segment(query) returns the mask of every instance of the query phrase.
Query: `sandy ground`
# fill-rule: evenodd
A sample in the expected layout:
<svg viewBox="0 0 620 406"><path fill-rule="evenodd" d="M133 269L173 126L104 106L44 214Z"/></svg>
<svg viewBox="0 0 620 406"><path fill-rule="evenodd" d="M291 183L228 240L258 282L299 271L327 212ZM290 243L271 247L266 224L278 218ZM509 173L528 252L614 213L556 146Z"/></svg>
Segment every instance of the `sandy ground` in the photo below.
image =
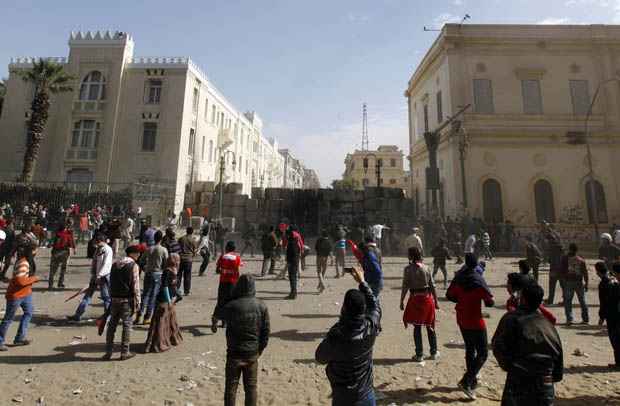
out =
<svg viewBox="0 0 620 406"><path fill-rule="evenodd" d="M0 404L91 405L217 405L223 404L225 349L225 336L222 330L215 335L210 332L210 317L215 303L217 280L211 264L206 278L194 277L192 295L178 305L177 310L184 337L182 346L162 354L142 354L147 329L141 326L134 327L131 349L139 355L130 361L101 362L105 340L97 335L92 319L78 326L64 323L65 316L73 312L78 303L77 299L65 304L64 299L88 283L88 267L81 248L79 257L71 258L66 291L46 292L46 282L39 283L34 294L36 312L28 335L34 340L33 346L16 348L1 354ZM323 368L314 362L315 349L327 330L337 319L344 292L355 285L350 277L335 280L333 268L329 272L329 290L317 296L315 268L312 264L303 275L301 293L297 301L281 300L288 292L288 282L266 279L257 281L258 294L269 306L272 325L270 344L260 362L259 393L260 405L330 405L330 387ZM464 351L461 337L456 325L453 305L442 299L438 316L438 337L441 359L420 364L409 362L413 352L412 330L403 328L399 307L400 277L405 260L401 258L385 258L386 286L382 296L384 310L383 331L375 345L375 383L380 405L430 405L467 403L455 385L464 372ZM565 353L565 380L557 386L557 405L620 405L620 373L609 373L606 366L612 357L606 332L595 325L559 326ZM488 328L491 336L503 312L507 294L504 287L505 275L515 268L514 259L497 259L487 265L487 278L496 296L498 307L489 310ZM482 383L475 405L498 405L505 376L491 355L482 372ZM597 277L591 274L594 282L588 294L593 324L598 321ZM38 259L39 274L46 278L50 254L41 249ZM247 257L244 272L258 273L260 261ZM87 312L87 318L95 318L103 311L98 299ZM552 307L561 323L565 320L562 308ZM17 327L15 322L9 332L10 343ZM588 355L579 357L572 354L578 348ZM241 388L237 403L242 405L243 395ZM546 271L541 278L544 287L547 280ZM575 309L576 322L580 320L579 310Z"/></svg>

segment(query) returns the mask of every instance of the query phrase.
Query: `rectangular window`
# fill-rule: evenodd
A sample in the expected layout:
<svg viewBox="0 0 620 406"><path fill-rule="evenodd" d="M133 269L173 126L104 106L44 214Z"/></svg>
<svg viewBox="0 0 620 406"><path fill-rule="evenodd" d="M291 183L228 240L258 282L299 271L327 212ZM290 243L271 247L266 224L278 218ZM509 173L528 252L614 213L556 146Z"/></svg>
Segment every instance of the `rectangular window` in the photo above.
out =
<svg viewBox="0 0 620 406"><path fill-rule="evenodd" d="M156 79L151 79L147 81L146 104L158 104L160 103L162 87L162 80Z"/></svg>
<svg viewBox="0 0 620 406"><path fill-rule="evenodd" d="M243 158L240 155L239 162L239 173L243 172L242 171Z"/></svg>
<svg viewBox="0 0 620 406"><path fill-rule="evenodd" d="M389 183L392 185L395 185L397 183L396 179L390 179Z"/></svg>
<svg viewBox="0 0 620 406"><path fill-rule="evenodd" d="M437 114L437 118L438 124L442 123L443 119L442 99L442 92L440 91L436 94Z"/></svg>
<svg viewBox="0 0 620 406"><path fill-rule="evenodd" d="M193 129L190 129L189 143L188 150L188 155L193 156L195 147L195 129L191 128Z"/></svg>
<svg viewBox="0 0 620 406"><path fill-rule="evenodd" d="M589 86L587 80L569 80L570 87L571 97L573 109L573 114L578 115L587 115L590 107L590 103Z"/></svg>
<svg viewBox="0 0 620 406"><path fill-rule="evenodd" d="M209 110L208 109L209 105L208 102L208 98L205 98L204 116L204 120L207 121L208 121L208 114Z"/></svg>
<svg viewBox="0 0 620 406"><path fill-rule="evenodd" d="M540 80L522 80L523 114L532 114L534 115L543 113Z"/></svg>
<svg viewBox="0 0 620 406"><path fill-rule="evenodd" d="M211 122L215 124L216 118L216 106L214 103L212 106L212 113Z"/></svg>
<svg viewBox="0 0 620 406"><path fill-rule="evenodd" d="M211 139L209 142L209 162L213 162L213 146L213 142Z"/></svg>
<svg viewBox="0 0 620 406"><path fill-rule="evenodd" d="M199 90L198 88L194 88L193 93L193 112L195 112L195 114L198 110L199 100Z"/></svg>
<svg viewBox="0 0 620 406"><path fill-rule="evenodd" d="M390 166L392 167L396 167L396 159L392 158L391 160L390 158Z"/></svg>
<svg viewBox="0 0 620 406"><path fill-rule="evenodd" d="M147 152L153 152L155 151L157 132L157 123L151 122L145 122L143 125L142 150L142 151Z"/></svg>
<svg viewBox="0 0 620 406"><path fill-rule="evenodd" d="M494 109L492 85L491 80L487 79L473 79L474 95L474 104L475 112L481 114L494 114Z"/></svg>
<svg viewBox="0 0 620 406"><path fill-rule="evenodd" d="M423 108L424 120L424 131L427 132L429 131L428 111L428 106L426 103Z"/></svg>
<svg viewBox="0 0 620 406"><path fill-rule="evenodd" d="M205 150L206 142L206 138L204 135L202 138L201 159L202 160L204 161L205 157Z"/></svg>

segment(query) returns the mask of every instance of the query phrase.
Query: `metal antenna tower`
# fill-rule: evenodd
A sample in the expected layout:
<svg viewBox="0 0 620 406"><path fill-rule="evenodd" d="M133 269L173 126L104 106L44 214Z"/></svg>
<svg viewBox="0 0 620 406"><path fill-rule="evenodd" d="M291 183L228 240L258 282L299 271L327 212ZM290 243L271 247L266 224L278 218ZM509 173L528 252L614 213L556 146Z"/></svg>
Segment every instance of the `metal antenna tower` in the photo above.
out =
<svg viewBox="0 0 620 406"><path fill-rule="evenodd" d="M367 121L367 104L363 102L363 113L362 134L362 142L361 147L362 151L367 151L369 148L368 128Z"/></svg>

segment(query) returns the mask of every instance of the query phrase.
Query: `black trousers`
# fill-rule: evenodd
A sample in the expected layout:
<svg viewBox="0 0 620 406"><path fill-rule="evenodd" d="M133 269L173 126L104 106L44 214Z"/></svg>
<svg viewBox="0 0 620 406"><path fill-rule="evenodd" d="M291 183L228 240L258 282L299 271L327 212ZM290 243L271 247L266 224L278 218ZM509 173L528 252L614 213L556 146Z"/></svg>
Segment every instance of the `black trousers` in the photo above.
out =
<svg viewBox="0 0 620 406"><path fill-rule="evenodd" d="M264 252L263 255L264 259L263 260L261 272L261 276L265 276L267 273L272 274L274 273L275 267L275 257L273 252Z"/></svg>
<svg viewBox="0 0 620 406"><path fill-rule="evenodd" d="M183 290L186 295L190 293L191 287L192 261L181 261L177 277L177 285L179 290L183 282Z"/></svg>
<svg viewBox="0 0 620 406"><path fill-rule="evenodd" d="M414 337L415 349L416 356L422 356L423 354L422 326L416 325L413 332ZM437 341L435 329L429 326L426 326L431 354L437 354Z"/></svg>
<svg viewBox="0 0 620 406"><path fill-rule="evenodd" d="M460 328L464 340L466 352L465 356L467 372L464 377L464 381L467 385L472 386L476 380L478 374L488 357L488 341L486 328L482 330L468 330Z"/></svg>
<svg viewBox="0 0 620 406"><path fill-rule="evenodd" d="M245 394L245 406L257 406L257 400L258 365L258 358L256 357L245 359L237 359L229 356L226 363L225 392L224 406L236 406L236 395L241 375L243 376L243 383Z"/></svg>
<svg viewBox="0 0 620 406"><path fill-rule="evenodd" d="M210 259L210 253L207 249L205 251L201 253L203 260L200 267L199 272L200 277L204 274L208 267Z"/></svg>
<svg viewBox="0 0 620 406"><path fill-rule="evenodd" d="M615 323L609 324L609 321L607 326L609 339L613 349L615 361L615 365L620 365L620 323Z"/></svg>
<svg viewBox="0 0 620 406"><path fill-rule="evenodd" d="M554 385L550 377L525 376L512 373L508 373L502 398L501 406L552 406L554 399Z"/></svg>
<svg viewBox="0 0 620 406"><path fill-rule="evenodd" d="M290 291L291 295L297 295L297 288L299 273L299 261L293 261L287 263L288 272L290 285Z"/></svg>

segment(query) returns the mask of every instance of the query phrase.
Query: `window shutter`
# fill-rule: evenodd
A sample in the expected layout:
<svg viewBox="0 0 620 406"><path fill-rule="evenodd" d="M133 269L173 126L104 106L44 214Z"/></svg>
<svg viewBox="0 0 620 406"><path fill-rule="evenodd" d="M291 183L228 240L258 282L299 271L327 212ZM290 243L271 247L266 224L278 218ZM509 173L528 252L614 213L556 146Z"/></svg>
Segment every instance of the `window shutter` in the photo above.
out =
<svg viewBox="0 0 620 406"><path fill-rule="evenodd" d="M543 114L541 92L539 80L522 80L523 110L524 114Z"/></svg>
<svg viewBox="0 0 620 406"><path fill-rule="evenodd" d="M491 80L487 79L474 79L473 83L474 87L474 96L475 112L483 114L493 114L494 112L493 94L492 89L492 84Z"/></svg>
<svg viewBox="0 0 620 406"><path fill-rule="evenodd" d="M573 113L576 115L587 115L590 105L590 101L588 81L586 80L570 80L570 87L571 97L573 108Z"/></svg>

